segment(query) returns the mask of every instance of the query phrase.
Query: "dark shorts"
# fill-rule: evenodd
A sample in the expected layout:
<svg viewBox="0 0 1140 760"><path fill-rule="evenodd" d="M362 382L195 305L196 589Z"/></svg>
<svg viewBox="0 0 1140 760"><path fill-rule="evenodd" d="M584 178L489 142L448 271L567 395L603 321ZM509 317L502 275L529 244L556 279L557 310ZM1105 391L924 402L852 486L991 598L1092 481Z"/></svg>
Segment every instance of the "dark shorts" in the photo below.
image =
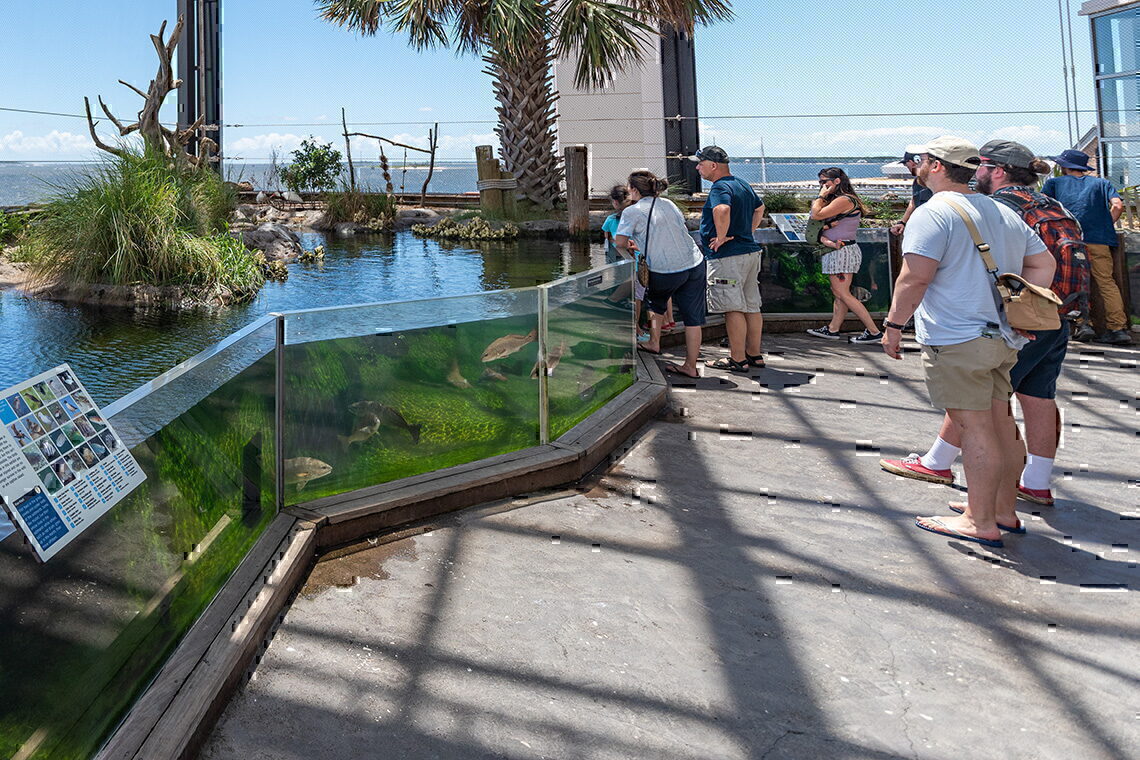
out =
<svg viewBox="0 0 1140 760"><path fill-rule="evenodd" d="M1019 351L1017 362L1010 372L1011 382L1014 392L1037 398L1055 399L1057 382L1067 350L1070 326L1064 321L1060 329L1049 331L1034 331L1036 338Z"/></svg>
<svg viewBox="0 0 1140 760"><path fill-rule="evenodd" d="M646 302L650 310L657 314L665 314L667 302L671 297L680 320L686 327L704 325L706 321L706 290L707 284L706 263L703 261L696 266L686 271L665 274L650 272L649 284L646 291Z"/></svg>

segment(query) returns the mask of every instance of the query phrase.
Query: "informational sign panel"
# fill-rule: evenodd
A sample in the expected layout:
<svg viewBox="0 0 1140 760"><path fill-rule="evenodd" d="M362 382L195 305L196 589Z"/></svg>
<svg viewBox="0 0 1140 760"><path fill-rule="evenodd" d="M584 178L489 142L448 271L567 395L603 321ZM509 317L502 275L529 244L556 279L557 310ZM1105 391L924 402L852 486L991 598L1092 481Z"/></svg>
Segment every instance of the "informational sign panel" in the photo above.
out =
<svg viewBox="0 0 1140 760"><path fill-rule="evenodd" d="M770 217L784 236L790 242L807 242L805 235L806 227L808 223L809 215L800 213L792 214L772 213Z"/></svg>
<svg viewBox="0 0 1140 760"><path fill-rule="evenodd" d="M145 475L67 364L0 392L0 499L12 523L22 531L41 560L49 560L146 479ZM6 527L0 514L0 539L4 536Z"/></svg>

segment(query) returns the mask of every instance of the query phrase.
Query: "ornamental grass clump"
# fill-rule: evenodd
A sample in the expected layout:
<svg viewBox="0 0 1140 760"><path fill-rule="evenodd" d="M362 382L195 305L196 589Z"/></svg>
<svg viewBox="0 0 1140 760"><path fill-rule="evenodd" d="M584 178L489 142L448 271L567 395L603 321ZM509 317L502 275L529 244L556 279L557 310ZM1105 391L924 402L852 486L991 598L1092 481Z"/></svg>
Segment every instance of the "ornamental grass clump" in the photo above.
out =
<svg viewBox="0 0 1140 760"><path fill-rule="evenodd" d="M326 219L329 224L348 222L364 225L376 230L390 230L394 228L397 216L397 206L395 196L387 193L366 193L343 184L339 191L324 193L326 205Z"/></svg>
<svg viewBox="0 0 1140 760"><path fill-rule="evenodd" d="M76 176L72 188L61 188L30 226L22 246L22 258L33 263L32 278L40 283L178 286L189 287L210 297L227 290L237 300L252 298L264 281L249 251L228 233L228 222L236 203L233 192L212 170L179 167L168 157L155 154L124 153Z"/></svg>

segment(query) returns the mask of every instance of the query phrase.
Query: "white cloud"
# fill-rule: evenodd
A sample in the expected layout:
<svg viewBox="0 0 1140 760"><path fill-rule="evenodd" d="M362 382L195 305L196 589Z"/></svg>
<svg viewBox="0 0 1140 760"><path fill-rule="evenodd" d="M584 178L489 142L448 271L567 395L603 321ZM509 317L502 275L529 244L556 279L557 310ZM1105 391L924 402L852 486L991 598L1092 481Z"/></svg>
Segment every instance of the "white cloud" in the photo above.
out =
<svg viewBox="0 0 1140 760"><path fill-rule="evenodd" d="M328 119L327 115L323 114L316 117L317 122L318 121L324 121Z"/></svg>
<svg viewBox="0 0 1140 760"><path fill-rule="evenodd" d="M433 111L433 107L424 106L417 109L421 112L429 112Z"/></svg>
<svg viewBox="0 0 1140 760"><path fill-rule="evenodd" d="M282 134L272 133L243 137L233 141L225 141L225 152L228 157L238 159L242 158L257 159L267 157L272 150L276 149L279 154L286 154L299 148L302 141L307 138L291 133Z"/></svg>
<svg viewBox="0 0 1140 760"><path fill-rule="evenodd" d="M96 149L89 135L53 130L45 135L27 135L19 129L4 135L0 135L0 157L9 160L44 160L86 158L90 156Z"/></svg>

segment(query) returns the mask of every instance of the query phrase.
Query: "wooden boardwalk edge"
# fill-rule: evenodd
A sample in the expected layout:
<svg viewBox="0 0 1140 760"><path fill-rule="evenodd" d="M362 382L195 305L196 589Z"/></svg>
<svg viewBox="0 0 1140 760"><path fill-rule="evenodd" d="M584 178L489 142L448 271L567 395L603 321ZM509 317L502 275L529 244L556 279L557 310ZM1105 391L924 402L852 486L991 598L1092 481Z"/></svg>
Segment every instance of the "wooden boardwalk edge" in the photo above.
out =
<svg viewBox="0 0 1140 760"><path fill-rule="evenodd" d="M193 760L231 696L236 692L290 599L303 583L318 553L420 520L505 497L576 482L592 470L655 415L666 403L667 384L651 358L640 354L635 361L638 379L628 388L553 443L287 508L271 523L97 755L95 760Z"/></svg>

